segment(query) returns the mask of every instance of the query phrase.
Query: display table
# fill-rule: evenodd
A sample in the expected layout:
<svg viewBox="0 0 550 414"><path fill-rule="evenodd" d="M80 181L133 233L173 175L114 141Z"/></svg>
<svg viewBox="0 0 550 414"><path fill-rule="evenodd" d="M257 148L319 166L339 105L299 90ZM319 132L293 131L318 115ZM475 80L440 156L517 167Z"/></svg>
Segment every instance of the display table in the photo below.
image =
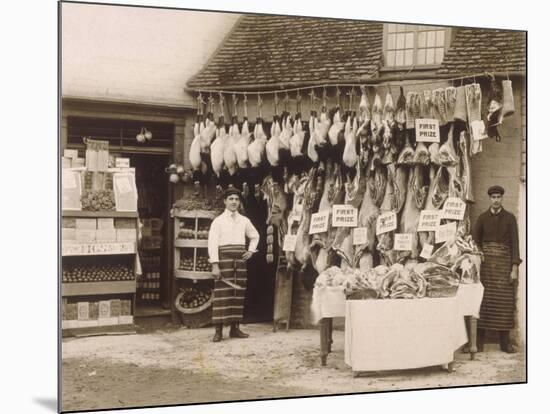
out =
<svg viewBox="0 0 550 414"><path fill-rule="evenodd" d="M331 351L332 337L332 322L334 317L346 317L346 301L342 288L338 287L328 287L320 288L316 287L313 292L312 309L312 313L314 322L319 322L320 328L320 354L322 367L326 365L327 357ZM477 320L483 294L483 286L479 283L475 284L462 284L460 285L455 298L444 298L447 299L455 299L458 307L455 311L457 315L461 318L461 324L464 325L462 317L468 317L469 338L468 349L473 360L477 351L476 345L477 329ZM396 299L391 302L405 302L418 301L419 299L406 300L404 299ZM384 300L357 301L360 302L379 302ZM427 298L421 300L433 300Z"/></svg>
<svg viewBox="0 0 550 414"><path fill-rule="evenodd" d="M354 372L417 368L429 366L452 364L455 350L468 341L458 297L442 298L363 300L346 301L345 354L345 361Z"/></svg>

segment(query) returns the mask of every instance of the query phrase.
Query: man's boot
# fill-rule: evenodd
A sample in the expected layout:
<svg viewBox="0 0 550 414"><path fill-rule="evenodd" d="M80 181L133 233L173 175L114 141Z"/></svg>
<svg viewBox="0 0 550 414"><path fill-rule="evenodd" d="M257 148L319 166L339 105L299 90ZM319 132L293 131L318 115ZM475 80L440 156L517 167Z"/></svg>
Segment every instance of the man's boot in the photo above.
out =
<svg viewBox="0 0 550 414"><path fill-rule="evenodd" d="M239 324L235 322L234 321L231 325L229 336L232 338L247 338L250 336L239 329Z"/></svg>
<svg viewBox="0 0 550 414"><path fill-rule="evenodd" d="M514 346L510 343L510 331L506 330L504 331L500 331L500 346L502 351L508 353L516 353L517 351Z"/></svg>
<svg viewBox="0 0 550 414"><path fill-rule="evenodd" d="M215 334L212 340L214 342L220 342L222 339L222 335L223 325L221 324L215 324Z"/></svg>
<svg viewBox="0 0 550 414"><path fill-rule="evenodd" d="M483 329L478 329L477 332L477 348L478 352L483 352L484 348L485 338L485 330Z"/></svg>

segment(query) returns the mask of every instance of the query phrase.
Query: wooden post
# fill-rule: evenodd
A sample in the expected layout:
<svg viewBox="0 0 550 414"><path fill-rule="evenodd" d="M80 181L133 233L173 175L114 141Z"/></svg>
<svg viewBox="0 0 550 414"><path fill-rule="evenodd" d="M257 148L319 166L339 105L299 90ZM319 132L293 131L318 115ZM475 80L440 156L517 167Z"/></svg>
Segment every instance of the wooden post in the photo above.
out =
<svg viewBox="0 0 550 414"><path fill-rule="evenodd" d="M320 348L321 365L326 366L328 351L329 353L329 342L328 344L329 336L328 330L329 328L329 318L322 318L320 321Z"/></svg>

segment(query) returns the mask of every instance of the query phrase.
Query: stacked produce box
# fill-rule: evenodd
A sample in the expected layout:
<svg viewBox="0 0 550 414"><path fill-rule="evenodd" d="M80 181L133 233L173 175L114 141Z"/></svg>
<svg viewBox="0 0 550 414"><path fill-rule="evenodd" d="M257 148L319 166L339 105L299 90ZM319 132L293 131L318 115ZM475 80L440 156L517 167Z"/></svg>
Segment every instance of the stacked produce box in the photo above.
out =
<svg viewBox="0 0 550 414"><path fill-rule="evenodd" d="M142 275L137 284L137 299L144 302L158 302L160 299L160 273L162 237L162 232L163 220L159 218L145 218L141 220L141 238L139 246L140 259L142 270Z"/></svg>
<svg viewBox="0 0 550 414"><path fill-rule="evenodd" d="M88 328L93 327L117 325L129 325L133 324L132 307L132 299L116 299L93 301L78 301L72 298L63 300L62 313L62 329Z"/></svg>

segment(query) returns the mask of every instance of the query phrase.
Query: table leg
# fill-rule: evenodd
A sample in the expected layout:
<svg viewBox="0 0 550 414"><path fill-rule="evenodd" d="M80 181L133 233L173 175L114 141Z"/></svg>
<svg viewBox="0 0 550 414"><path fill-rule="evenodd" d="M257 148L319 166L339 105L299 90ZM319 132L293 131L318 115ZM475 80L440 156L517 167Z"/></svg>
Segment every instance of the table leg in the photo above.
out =
<svg viewBox="0 0 550 414"><path fill-rule="evenodd" d="M332 351L332 346L333 340L332 336L333 332L333 318L328 318L328 326L327 335L328 349L328 353L331 353Z"/></svg>
<svg viewBox="0 0 550 414"><path fill-rule="evenodd" d="M326 362L328 353L328 318L322 318L320 322L320 350L321 362L322 366L326 366Z"/></svg>
<svg viewBox="0 0 550 414"><path fill-rule="evenodd" d="M470 345L469 343L470 351L470 359L473 360L475 359L475 355L477 352L477 320L478 319L473 316L472 316L468 319L470 319L469 323L470 335Z"/></svg>

